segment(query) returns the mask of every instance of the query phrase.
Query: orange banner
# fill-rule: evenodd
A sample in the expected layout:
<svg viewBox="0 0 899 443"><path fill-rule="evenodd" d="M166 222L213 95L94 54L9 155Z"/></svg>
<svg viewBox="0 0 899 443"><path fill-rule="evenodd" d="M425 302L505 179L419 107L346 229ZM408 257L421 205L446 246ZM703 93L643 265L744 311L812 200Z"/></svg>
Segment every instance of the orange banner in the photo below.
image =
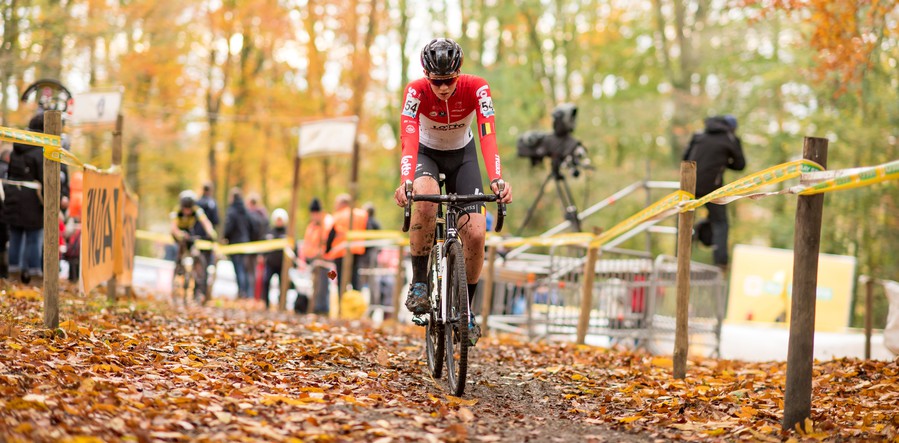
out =
<svg viewBox="0 0 899 443"><path fill-rule="evenodd" d="M85 293L111 278L116 271L116 261L121 267L122 247L123 240L121 240L123 203L122 180L120 173L112 174L85 169L83 180L83 197L81 252L81 273L82 289Z"/></svg>
<svg viewBox="0 0 899 443"><path fill-rule="evenodd" d="M136 229L138 213L138 204L137 197L125 192L124 207L122 223L122 258L123 266L121 272L117 272L119 283L125 286L130 286L132 281L134 265L136 234Z"/></svg>

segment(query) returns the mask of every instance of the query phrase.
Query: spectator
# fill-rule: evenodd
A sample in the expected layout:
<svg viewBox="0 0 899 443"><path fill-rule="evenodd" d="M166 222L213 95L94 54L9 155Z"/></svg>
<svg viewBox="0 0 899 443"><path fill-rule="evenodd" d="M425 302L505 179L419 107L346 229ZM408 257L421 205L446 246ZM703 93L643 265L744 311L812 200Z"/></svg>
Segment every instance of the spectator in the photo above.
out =
<svg viewBox="0 0 899 443"><path fill-rule="evenodd" d="M278 275L280 280L290 277L281 274L282 270L284 254L284 250L277 250L265 253L265 276L262 282L260 294L263 299L268 311L270 302L268 295L271 281L274 275ZM266 239L280 239L286 237L286 228L289 218L287 211L282 208L276 208L271 215L272 219L270 232L266 235ZM300 296L298 293L297 306L301 303L299 300ZM279 290L279 299L282 297ZM290 287L295 288L291 282Z"/></svg>
<svg viewBox="0 0 899 443"><path fill-rule="evenodd" d="M206 182L202 187L202 195L197 199L196 203L203 211L212 226L213 230L220 232L220 217L217 203L213 194L213 186L212 182ZM203 249L201 252L205 259L207 266L215 266L215 252L211 249ZM195 228L193 234L204 240L213 240L206 231L198 224ZM205 295L207 299L211 299L211 293L212 285L207 285L206 289L207 293Z"/></svg>
<svg viewBox="0 0 899 443"><path fill-rule="evenodd" d="M326 244L326 257L334 261L338 275L338 286L340 295L347 288L343 285L346 281L343 274L343 261L347 248L347 232L351 230L365 230L368 220L368 215L366 211L359 208L351 209L351 197L347 194L341 194L336 197L333 218L333 223L328 232ZM351 273L350 283L354 289L360 288L359 273L359 265L365 251L365 247L360 245L350 247L353 263ZM353 218L351 229L350 221L351 213Z"/></svg>
<svg viewBox="0 0 899 443"><path fill-rule="evenodd" d="M313 287L312 301L313 305L313 312L320 315L327 315L329 311L329 281L327 276L328 268L323 259L327 237L324 228L333 224L332 217L322 211L322 207L318 198L313 198L309 206L310 220L305 231L302 246L302 255L311 268Z"/></svg>
<svg viewBox="0 0 899 443"><path fill-rule="evenodd" d="M704 132L694 134L683 157L684 160L696 162L696 197L701 198L722 186L724 170L727 168L739 171L745 168L745 161L740 138L735 135L738 120L731 115L706 118ZM705 206L708 212L708 221L711 227L712 235L713 263L726 272L729 264L728 249L728 220L725 206L707 202Z"/></svg>
<svg viewBox="0 0 899 443"><path fill-rule="evenodd" d="M210 182L206 182L202 188L202 195L197 201L197 205L201 207L212 225L214 229L218 230L220 227L220 220L218 207L213 194L213 184Z"/></svg>
<svg viewBox="0 0 899 443"><path fill-rule="evenodd" d="M23 283L28 283L32 277L42 278L43 218L43 157L41 148L30 145L15 143L10 157L7 178L14 183L6 182L3 187L5 196L2 215L2 219L9 227L9 275L14 276L19 275ZM43 132L44 123L43 114L39 113L30 120L28 128L34 132Z"/></svg>
<svg viewBox="0 0 899 443"><path fill-rule="evenodd" d="M0 219L0 278L9 278L9 268L7 244L9 239L9 229L5 222ZM6 179L9 166L10 156L12 151L12 147L4 147L0 154L0 179ZM0 188L0 214L2 214L4 197L2 185Z"/></svg>
<svg viewBox="0 0 899 443"><path fill-rule="evenodd" d="M229 205L226 211L224 237L228 244L236 244L249 242L250 236L250 218L242 199L241 192L238 188L233 188L230 192ZM238 298L248 298L249 289L248 285L246 265L246 254L232 254L229 257L234 267L238 290Z"/></svg>
<svg viewBox="0 0 899 443"><path fill-rule="evenodd" d="M361 207L367 214L368 220L365 229L368 230L381 230L381 225L375 216L375 205L371 202L367 202ZM377 267L377 257L379 248L375 247L366 247L365 250L363 261L360 266L362 268L372 268Z"/></svg>
<svg viewBox="0 0 899 443"><path fill-rule="evenodd" d="M247 198L247 211L249 215L251 229L250 230L250 241L259 241L264 240L268 231L268 213L260 203L259 195L255 193L250 193ZM264 277L265 269L264 262L262 254L253 253L246 255L247 261L248 279L249 290L248 297L253 298L257 291L262 292L262 281Z"/></svg>

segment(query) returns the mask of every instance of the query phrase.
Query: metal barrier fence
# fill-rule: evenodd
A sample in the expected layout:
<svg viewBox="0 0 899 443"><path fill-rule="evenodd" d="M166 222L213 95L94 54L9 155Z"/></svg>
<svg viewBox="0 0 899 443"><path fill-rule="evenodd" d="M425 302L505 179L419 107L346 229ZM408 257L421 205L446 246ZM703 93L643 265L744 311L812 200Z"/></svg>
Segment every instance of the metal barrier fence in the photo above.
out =
<svg viewBox="0 0 899 443"><path fill-rule="evenodd" d="M488 328L521 335L534 339L575 341L581 313L586 246L560 246L551 248L549 255L521 255L518 260L505 262L495 268L493 301L488 318ZM675 305L676 259L669 256L660 256L655 259L600 259L595 266L590 314L587 325L587 342L598 342L605 337L608 343L646 349L654 353L667 353L675 336ZM693 262L691 272L690 331L691 348L707 354L718 355L721 327L725 311L726 294L724 276L717 267Z"/></svg>

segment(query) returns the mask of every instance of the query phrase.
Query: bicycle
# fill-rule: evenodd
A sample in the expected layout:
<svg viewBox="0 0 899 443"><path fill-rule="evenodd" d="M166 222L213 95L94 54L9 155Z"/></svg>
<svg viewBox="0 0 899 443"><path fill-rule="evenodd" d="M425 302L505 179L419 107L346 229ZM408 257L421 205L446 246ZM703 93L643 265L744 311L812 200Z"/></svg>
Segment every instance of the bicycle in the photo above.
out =
<svg viewBox="0 0 899 443"><path fill-rule="evenodd" d="M194 292L194 301L200 304L205 304L209 299L206 287L201 287L201 291L197 292L197 282L206 283L206 258L199 250L196 244L199 237L194 235L187 235L178 240L178 254L175 261L171 295L173 304L177 306L179 295L183 305L187 306L188 295Z"/></svg>
<svg viewBox="0 0 899 443"><path fill-rule="evenodd" d="M415 321L421 326L425 326L425 348L430 374L436 379L442 378L442 370L445 362L447 373L447 382L454 396L463 396L467 373L469 338L469 327L471 320L464 256L456 225L458 217L464 213L463 205L471 203L495 202L500 198L496 195L474 194L466 195L440 194L412 195L412 182L407 180L405 189L407 201L404 211L403 232L409 231L412 201L437 203L437 222L435 228L435 241L429 258L427 283L431 309L425 318ZM497 203L498 207L495 232L499 232L502 228L506 210L504 203ZM438 182L440 190L444 189L444 176L440 173ZM501 192L504 184L500 179L499 188Z"/></svg>

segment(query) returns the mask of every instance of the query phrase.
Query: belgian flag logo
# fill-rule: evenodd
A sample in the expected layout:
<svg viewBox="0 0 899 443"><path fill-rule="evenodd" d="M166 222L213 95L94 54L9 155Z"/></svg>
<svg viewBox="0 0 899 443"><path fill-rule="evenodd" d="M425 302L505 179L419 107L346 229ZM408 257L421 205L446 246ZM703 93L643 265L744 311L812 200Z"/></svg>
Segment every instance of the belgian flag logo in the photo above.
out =
<svg viewBox="0 0 899 443"><path fill-rule="evenodd" d="M487 122L480 125L481 138L482 137L492 134L494 131L491 123Z"/></svg>

